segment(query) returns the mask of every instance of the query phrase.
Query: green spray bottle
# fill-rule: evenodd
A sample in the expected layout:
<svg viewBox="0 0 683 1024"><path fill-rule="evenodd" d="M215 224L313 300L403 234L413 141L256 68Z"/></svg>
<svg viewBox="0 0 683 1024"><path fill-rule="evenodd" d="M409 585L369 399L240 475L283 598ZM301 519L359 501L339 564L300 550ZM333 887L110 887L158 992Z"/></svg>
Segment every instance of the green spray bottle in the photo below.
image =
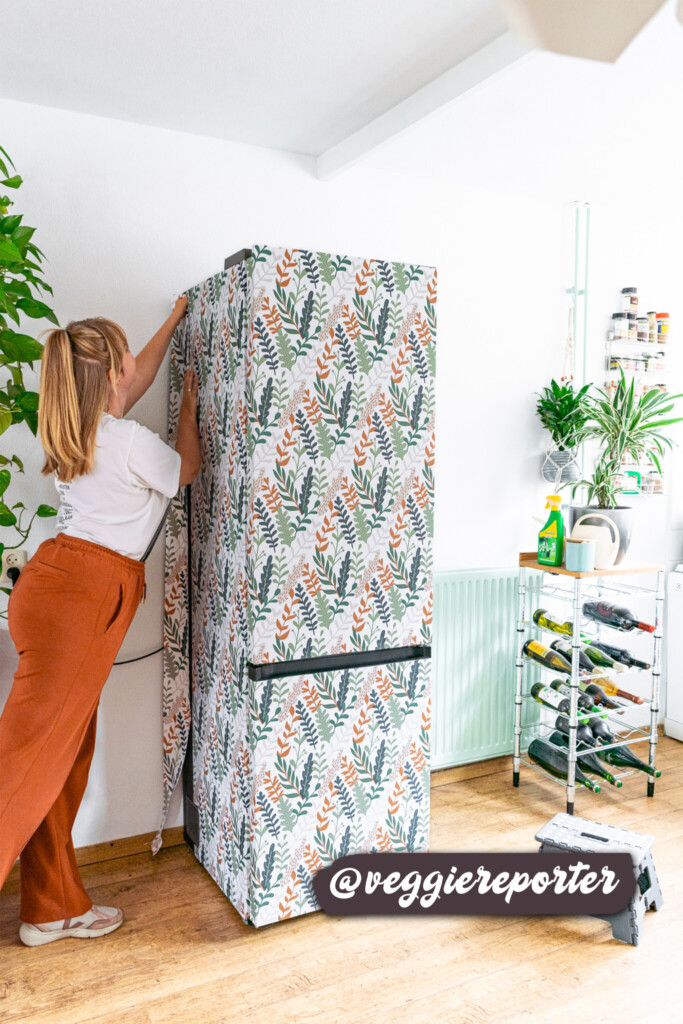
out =
<svg viewBox="0 0 683 1024"><path fill-rule="evenodd" d="M540 564L557 567L562 565L564 549L564 524L562 514L560 510L561 504L561 497L557 495L547 496L547 503L545 507L551 509L549 518L539 533L538 546L538 560Z"/></svg>

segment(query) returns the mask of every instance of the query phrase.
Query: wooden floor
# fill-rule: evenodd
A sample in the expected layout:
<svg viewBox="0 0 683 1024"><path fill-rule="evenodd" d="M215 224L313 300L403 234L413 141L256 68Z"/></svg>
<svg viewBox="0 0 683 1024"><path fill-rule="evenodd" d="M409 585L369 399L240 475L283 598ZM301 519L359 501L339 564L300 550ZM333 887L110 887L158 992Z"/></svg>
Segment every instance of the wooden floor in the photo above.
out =
<svg viewBox="0 0 683 1024"><path fill-rule="evenodd" d="M665 738L660 745L661 776L654 799L647 799L645 777L627 777L623 790L578 794L577 814L655 835L654 858L664 896L663 910L646 914L642 943L637 948L613 941L608 924L589 918L330 918L318 913L258 930L245 925L185 845L82 867L83 878L95 902L124 907L125 924L112 935L89 941L68 939L40 948L23 947L17 936L19 898L16 876L9 880L0 898L0 1020L5 1024L214 1024L221 1022L359 1024L513 1022L598 1024L620 1020L635 1024L683 1021L683 745ZM509 757L433 775L432 795L432 850L533 850L535 831L562 807L563 789L524 768L519 791L511 788Z"/></svg>

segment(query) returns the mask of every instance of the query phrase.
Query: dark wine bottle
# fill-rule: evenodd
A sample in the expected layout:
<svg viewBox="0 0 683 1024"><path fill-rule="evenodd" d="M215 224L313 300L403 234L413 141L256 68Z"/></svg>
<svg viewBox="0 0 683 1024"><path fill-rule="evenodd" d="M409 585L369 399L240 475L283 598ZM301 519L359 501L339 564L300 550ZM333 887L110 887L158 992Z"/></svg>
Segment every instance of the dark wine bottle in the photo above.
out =
<svg viewBox="0 0 683 1024"><path fill-rule="evenodd" d="M571 666L562 655L536 640L528 640L524 645L523 650L523 654L537 662L546 668L567 674L571 674Z"/></svg>
<svg viewBox="0 0 683 1024"><path fill-rule="evenodd" d="M568 780L568 759L566 751L541 739L537 738L530 743L528 750L529 757L553 776ZM600 786L592 780L585 776L577 764L575 768L575 784L584 786L596 792L600 792Z"/></svg>
<svg viewBox="0 0 683 1024"><path fill-rule="evenodd" d="M606 713L600 711L599 707L593 703L592 699L584 692L579 689L578 698L578 708L589 713L600 713L601 717L605 717ZM551 688L567 697L571 697L571 690L569 682L565 679L556 679L549 684Z"/></svg>
<svg viewBox="0 0 683 1024"><path fill-rule="evenodd" d="M594 621L611 626L622 631L630 631L634 629L639 629L653 634L655 626L639 621L627 608L602 601L596 602L586 602L583 606L583 613Z"/></svg>
<svg viewBox="0 0 683 1024"><path fill-rule="evenodd" d="M563 623L559 623L551 617L549 612L546 609L540 608L534 612L532 617L535 624L544 629L557 633L571 636L573 630L572 623L569 621Z"/></svg>
<svg viewBox="0 0 683 1024"><path fill-rule="evenodd" d="M617 709L621 706L612 700L596 682L588 682L583 680L579 680L579 685L583 691L590 695L595 703L603 706L609 709Z"/></svg>
<svg viewBox="0 0 683 1024"><path fill-rule="evenodd" d="M611 645L601 640L591 640L591 647L599 649L609 656L625 666L647 670L651 668L651 664L645 662L637 659L628 651L619 647Z"/></svg>
<svg viewBox="0 0 683 1024"><path fill-rule="evenodd" d="M603 721L599 718L591 718L588 723L595 740L606 744L610 744L616 742L616 740Z"/></svg>
<svg viewBox="0 0 683 1024"><path fill-rule="evenodd" d="M611 773L604 768L599 759L594 753L580 753L582 744L577 743L577 763L584 772L591 772L606 780L612 785L618 788L622 786L622 782ZM569 737L563 733L555 730L548 738L548 742L560 747L569 749Z"/></svg>
<svg viewBox="0 0 683 1024"><path fill-rule="evenodd" d="M596 739L588 724L579 724L577 727L577 742L581 742L584 747L591 749L597 745ZM567 735L569 734L569 724L566 718L561 715L558 715L555 722L555 728L561 732Z"/></svg>
<svg viewBox="0 0 683 1024"><path fill-rule="evenodd" d="M617 767L637 769L656 778L661 777L661 771L653 768L639 759L632 753L628 747L620 747L602 751L598 751L599 756L608 763Z"/></svg>

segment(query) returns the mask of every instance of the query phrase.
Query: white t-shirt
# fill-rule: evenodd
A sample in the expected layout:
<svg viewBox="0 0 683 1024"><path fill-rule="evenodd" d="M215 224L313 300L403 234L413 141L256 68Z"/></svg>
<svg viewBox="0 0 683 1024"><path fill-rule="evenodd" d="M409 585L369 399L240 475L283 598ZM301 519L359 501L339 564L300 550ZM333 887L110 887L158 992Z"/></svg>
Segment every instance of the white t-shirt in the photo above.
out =
<svg viewBox="0 0 683 1024"><path fill-rule="evenodd" d="M55 470L55 483L60 499L56 531L88 540L107 547L133 559L141 559L165 512L167 501L178 492L181 463L181 456L154 432L136 421L118 418L104 411L97 430L93 470L68 482L60 481Z"/></svg>

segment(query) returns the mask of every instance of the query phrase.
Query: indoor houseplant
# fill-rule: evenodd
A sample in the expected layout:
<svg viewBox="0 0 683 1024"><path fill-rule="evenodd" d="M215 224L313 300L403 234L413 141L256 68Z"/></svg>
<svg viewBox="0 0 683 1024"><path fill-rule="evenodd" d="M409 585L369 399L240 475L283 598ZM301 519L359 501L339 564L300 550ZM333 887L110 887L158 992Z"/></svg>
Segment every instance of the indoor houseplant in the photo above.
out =
<svg viewBox="0 0 683 1024"><path fill-rule="evenodd" d="M681 395L670 395L655 388L636 397L634 378L628 383L620 367L620 378L613 395L597 387L588 394L588 418L579 433L579 441L597 441L601 450L590 478L575 482L572 487L572 496L581 485L587 488L585 505L570 507L570 527L591 509L598 509L615 523L620 533L620 546L616 564L623 559L631 540L633 511L631 507L617 504L617 496L625 489L617 483L617 477L621 470L623 457L629 454L637 463L644 457L661 473L661 458L675 443L664 431L666 427L681 421L683 417L670 417L675 402ZM603 525L597 518L594 525Z"/></svg>
<svg viewBox="0 0 683 1024"><path fill-rule="evenodd" d="M537 411L543 425L551 433L551 443L546 452L542 468L543 478L555 487L578 480L580 472L576 457L580 433L586 421L587 415L587 395L590 385L586 385L576 392L571 381L558 384L554 379L538 396Z"/></svg>
<svg viewBox="0 0 683 1024"><path fill-rule="evenodd" d="M0 274L0 371L0 405L0 538L0 559L4 551L24 547L35 517L56 516L56 509L46 504L39 504L26 524L22 520L29 512L22 500L9 504L14 472L24 473L22 460L10 451L7 432L11 426L24 422L36 437L38 394L24 387L23 364L27 364L33 370L34 361L41 359L43 346L32 337L18 329L21 316L59 323L52 309L37 297L40 290L51 294L52 290L42 279L42 253L32 240L35 229L24 224L22 215L9 213L8 209L13 203L6 191L18 189L23 182L20 176L9 172L8 164L15 167L6 152L0 147ZM10 595L11 587L2 585L1 590ZM6 618L6 611L1 610L0 618Z"/></svg>

